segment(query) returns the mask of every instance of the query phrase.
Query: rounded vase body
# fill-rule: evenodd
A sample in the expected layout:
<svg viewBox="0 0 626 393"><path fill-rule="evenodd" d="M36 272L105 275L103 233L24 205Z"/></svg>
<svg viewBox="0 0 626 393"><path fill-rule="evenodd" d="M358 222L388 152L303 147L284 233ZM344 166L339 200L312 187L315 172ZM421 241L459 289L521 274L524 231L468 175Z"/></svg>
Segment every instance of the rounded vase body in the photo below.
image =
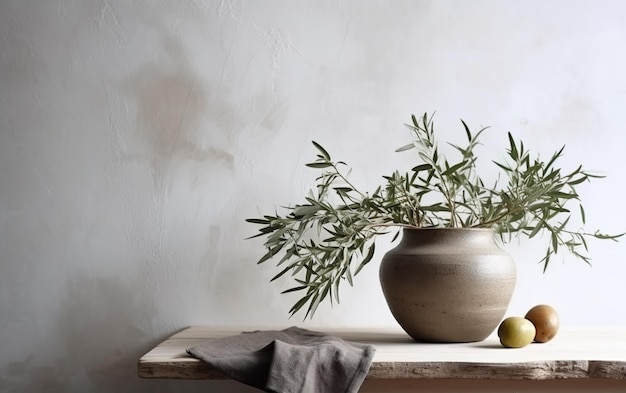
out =
<svg viewBox="0 0 626 393"><path fill-rule="evenodd" d="M493 332L503 318L513 293L516 280L516 271L513 259L496 244L493 231L489 229L457 228L430 228L426 229L404 229L400 244L385 254L380 265L380 279L384 295L391 312L401 327L415 340L429 342L469 342L482 341Z"/></svg>

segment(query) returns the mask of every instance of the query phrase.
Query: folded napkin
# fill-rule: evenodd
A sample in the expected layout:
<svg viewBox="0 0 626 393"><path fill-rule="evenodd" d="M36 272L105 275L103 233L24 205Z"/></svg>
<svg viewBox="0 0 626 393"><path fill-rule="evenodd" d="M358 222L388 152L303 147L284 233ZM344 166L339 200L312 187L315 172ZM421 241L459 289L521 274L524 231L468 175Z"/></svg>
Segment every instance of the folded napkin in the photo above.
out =
<svg viewBox="0 0 626 393"><path fill-rule="evenodd" d="M189 354L208 363L233 379L268 392L277 393L352 393L358 391L368 372L375 350L372 345L348 342L336 337L317 332L296 327L292 327L279 331L262 331L248 332L233 336L207 341L186 350Z"/></svg>

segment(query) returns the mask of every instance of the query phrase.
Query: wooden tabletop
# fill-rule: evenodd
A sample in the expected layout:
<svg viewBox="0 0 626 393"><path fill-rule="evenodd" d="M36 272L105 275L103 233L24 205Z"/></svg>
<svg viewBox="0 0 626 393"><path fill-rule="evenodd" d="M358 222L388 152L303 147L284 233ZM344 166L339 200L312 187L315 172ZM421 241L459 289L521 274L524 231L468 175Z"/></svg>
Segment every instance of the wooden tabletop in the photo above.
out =
<svg viewBox="0 0 626 393"><path fill-rule="evenodd" d="M372 344L377 348L367 379L460 378L483 379L523 379L538 380L572 378L626 379L626 326L621 327L575 328L562 328L552 341L542 344L534 343L521 349L507 349L500 345L497 336L493 335L480 343L440 344L416 343L401 330L379 329L314 329L351 341ZM233 335L255 329L221 329L199 326L195 326L181 330L165 340L142 357L138 363L138 375L143 378L192 379L227 379L224 375L207 364L188 355L186 349L204 341Z"/></svg>

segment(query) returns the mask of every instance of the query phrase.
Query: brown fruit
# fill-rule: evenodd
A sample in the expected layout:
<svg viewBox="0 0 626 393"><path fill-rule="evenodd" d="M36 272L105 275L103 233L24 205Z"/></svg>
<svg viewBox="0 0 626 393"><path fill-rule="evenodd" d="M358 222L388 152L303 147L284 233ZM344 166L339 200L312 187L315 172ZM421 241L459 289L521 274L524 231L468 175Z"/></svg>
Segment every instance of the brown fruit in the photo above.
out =
<svg viewBox="0 0 626 393"><path fill-rule="evenodd" d="M548 305L538 305L531 308L526 315L525 318L531 321L535 327L536 331L534 341L540 343L544 343L549 341L554 338L558 331L559 327L559 318L555 309Z"/></svg>

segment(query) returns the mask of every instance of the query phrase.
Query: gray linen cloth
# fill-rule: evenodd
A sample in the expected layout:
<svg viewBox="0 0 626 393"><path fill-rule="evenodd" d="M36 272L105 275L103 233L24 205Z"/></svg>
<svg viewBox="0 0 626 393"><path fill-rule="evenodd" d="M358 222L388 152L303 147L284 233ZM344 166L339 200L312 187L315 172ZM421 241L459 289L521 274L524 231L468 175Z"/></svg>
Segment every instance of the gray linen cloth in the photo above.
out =
<svg viewBox="0 0 626 393"><path fill-rule="evenodd" d="M186 350L190 355L206 362L235 380L268 392L278 393L354 393L358 391L368 372L375 350L372 345L348 342L338 337L296 327L291 327L280 331L263 331L247 332L232 336L207 341Z"/></svg>

